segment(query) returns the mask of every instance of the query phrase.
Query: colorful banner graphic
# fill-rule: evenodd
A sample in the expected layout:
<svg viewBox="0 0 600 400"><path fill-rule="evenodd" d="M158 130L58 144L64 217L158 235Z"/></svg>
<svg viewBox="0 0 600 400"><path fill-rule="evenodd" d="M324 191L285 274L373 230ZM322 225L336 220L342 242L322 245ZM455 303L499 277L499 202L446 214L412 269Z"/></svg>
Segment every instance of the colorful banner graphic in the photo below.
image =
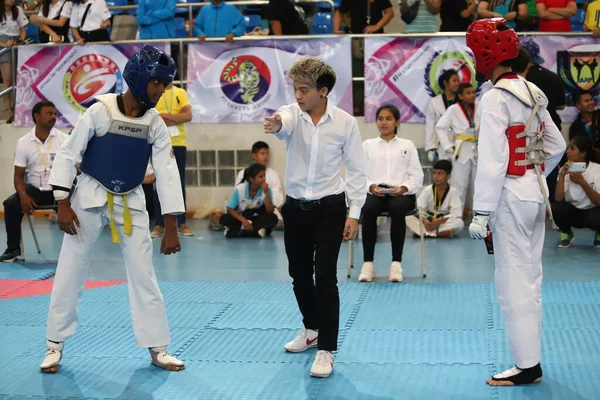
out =
<svg viewBox="0 0 600 400"><path fill-rule="evenodd" d="M365 39L365 121L374 123L376 109L383 104L393 104L399 108L404 123L423 123L430 100L441 92L436 80L445 69L453 68L458 70L461 82L470 82L476 85L472 52L466 46L464 37L421 39L410 39L375 37ZM535 42L540 47L540 65L556 73L562 78L567 97L567 107L559 113L564 122L572 122L578 113L571 99L573 93L579 89L590 90L596 98L600 93L600 48L596 39L588 37L534 36L526 38ZM478 93L482 94L485 90L478 87Z"/></svg>
<svg viewBox="0 0 600 400"><path fill-rule="evenodd" d="M143 44L128 44L124 45L97 45L52 47L24 46L19 48L18 54L15 126L34 126L31 111L34 105L41 100L49 100L55 104L58 112L57 127L72 127L89 106L95 102L94 96L110 93L123 93L128 89L122 75L126 62L136 51L140 50ZM154 46L169 52L170 45L167 43Z"/></svg>
<svg viewBox="0 0 600 400"><path fill-rule="evenodd" d="M325 39L303 40L262 40L242 41L232 44L214 42L190 44L188 48L188 94L193 110L193 122L215 123L222 122L238 123L263 122L266 115L271 115L279 106L295 103L292 83L286 75L287 70L296 59L303 55L315 55L333 67L338 78L332 92L328 97L331 102L349 113L353 113L351 58L350 41L349 37L333 37Z"/></svg>

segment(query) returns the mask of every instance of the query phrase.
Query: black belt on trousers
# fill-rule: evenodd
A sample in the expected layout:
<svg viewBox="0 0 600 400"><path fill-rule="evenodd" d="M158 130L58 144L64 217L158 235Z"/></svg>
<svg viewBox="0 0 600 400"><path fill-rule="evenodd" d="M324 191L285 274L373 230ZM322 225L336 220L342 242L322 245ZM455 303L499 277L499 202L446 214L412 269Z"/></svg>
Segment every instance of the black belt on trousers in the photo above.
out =
<svg viewBox="0 0 600 400"><path fill-rule="evenodd" d="M345 198L345 193L342 193L334 195L327 196L317 200L301 200L295 199L289 196L286 196L286 204L291 206L295 208L299 208L305 211L311 211L316 209L322 206L334 204L344 202Z"/></svg>

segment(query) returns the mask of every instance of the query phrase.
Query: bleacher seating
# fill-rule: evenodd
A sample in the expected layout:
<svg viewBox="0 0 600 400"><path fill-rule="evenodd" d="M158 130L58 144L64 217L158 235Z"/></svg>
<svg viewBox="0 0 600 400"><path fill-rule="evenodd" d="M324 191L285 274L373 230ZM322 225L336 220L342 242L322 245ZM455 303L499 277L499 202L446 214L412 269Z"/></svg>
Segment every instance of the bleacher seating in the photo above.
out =
<svg viewBox="0 0 600 400"><path fill-rule="evenodd" d="M250 32L254 30L255 27L261 27L262 29L262 20L260 16L260 15L255 14L251 14L249 15L245 15L244 17L246 21L246 32Z"/></svg>
<svg viewBox="0 0 600 400"><path fill-rule="evenodd" d="M317 12L314 16L312 26L312 33L317 34L328 34L333 33L332 18L332 14L329 12Z"/></svg>
<svg viewBox="0 0 600 400"><path fill-rule="evenodd" d="M177 7L175 13L175 15L186 15L186 17L189 13L189 9L187 8L181 7ZM194 1L182 0L178 0L177 3L180 4L186 4Z"/></svg>
<svg viewBox="0 0 600 400"><path fill-rule="evenodd" d="M108 0L106 4L110 7L115 6L124 6L128 5L128 1L126 0ZM112 10L110 15L116 16L114 15L119 15L127 13L127 10Z"/></svg>

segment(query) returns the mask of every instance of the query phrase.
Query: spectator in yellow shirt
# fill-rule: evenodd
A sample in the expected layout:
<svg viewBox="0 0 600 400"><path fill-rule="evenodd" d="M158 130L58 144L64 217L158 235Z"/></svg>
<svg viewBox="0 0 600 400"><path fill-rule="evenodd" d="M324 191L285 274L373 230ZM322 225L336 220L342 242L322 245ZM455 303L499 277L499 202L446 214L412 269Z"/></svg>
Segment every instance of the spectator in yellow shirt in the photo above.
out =
<svg viewBox="0 0 600 400"><path fill-rule="evenodd" d="M187 137L184 124L192 120L192 109L186 91L170 84L155 107L168 127L175 157L178 167L185 202L185 172L187 148ZM161 236L164 232L164 219L162 215L159 198L156 191L154 191L154 203L156 224L150 235L154 238ZM193 236L194 233L186 226L186 218L185 213L178 216L178 227L179 233L185 236Z"/></svg>
<svg viewBox="0 0 600 400"><path fill-rule="evenodd" d="M600 36L600 0L596 0L589 3L586 10L586 14L585 21L583 27L583 31L592 31L595 37Z"/></svg>

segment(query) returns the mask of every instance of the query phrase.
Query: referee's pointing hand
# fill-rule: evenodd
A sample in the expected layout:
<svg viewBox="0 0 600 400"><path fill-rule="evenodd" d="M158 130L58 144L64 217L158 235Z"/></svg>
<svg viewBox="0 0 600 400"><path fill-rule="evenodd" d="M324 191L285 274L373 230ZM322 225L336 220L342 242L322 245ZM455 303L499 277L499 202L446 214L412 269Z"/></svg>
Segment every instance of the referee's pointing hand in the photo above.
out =
<svg viewBox="0 0 600 400"><path fill-rule="evenodd" d="M265 117L265 121L263 125L264 127L264 132L268 134L270 133L274 133L279 132L282 126L281 116L278 114L273 115L275 116L269 117Z"/></svg>

